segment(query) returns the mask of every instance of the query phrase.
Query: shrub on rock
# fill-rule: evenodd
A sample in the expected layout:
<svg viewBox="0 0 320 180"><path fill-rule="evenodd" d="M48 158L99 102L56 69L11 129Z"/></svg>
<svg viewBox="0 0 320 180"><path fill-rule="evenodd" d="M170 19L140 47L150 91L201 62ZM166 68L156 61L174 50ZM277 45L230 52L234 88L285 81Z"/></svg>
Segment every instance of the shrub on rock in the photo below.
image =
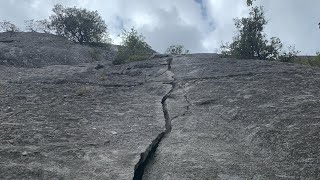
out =
<svg viewBox="0 0 320 180"><path fill-rule="evenodd" d="M19 32L20 30L17 26L9 21L3 20L5 21L0 22L0 32Z"/></svg>
<svg viewBox="0 0 320 180"><path fill-rule="evenodd" d="M115 64L121 64L134 61L137 61L149 59L150 55L154 52L149 45L145 42L145 38L142 34L138 34L137 30L133 29L132 27L130 31L128 31L124 30L121 35L122 40L122 44L118 48L118 52L116 57L114 61L112 62Z"/></svg>
<svg viewBox="0 0 320 180"><path fill-rule="evenodd" d="M51 27L55 32L57 34L66 37L70 40L84 44L102 42L109 39L107 32L107 26L102 18L97 11L88 11L88 10L75 7L71 8L56 4L53 9L54 14L50 16L51 23Z"/></svg>
<svg viewBox="0 0 320 180"><path fill-rule="evenodd" d="M52 23L47 19L39 20L35 20L31 19L33 20L26 20L25 23L26 30L32 32L49 33L53 32L52 31L51 26L50 24Z"/></svg>
<svg viewBox="0 0 320 180"><path fill-rule="evenodd" d="M299 51L297 51L293 48L289 48L289 52L283 52L283 45L279 38L273 36L269 41L266 37L266 35L263 31L267 22L264 15L264 11L263 7L252 7L248 17L246 17L239 19L235 19L235 25L238 30L238 34L233 38L233 42L230 44L222 44L221 49L222 55L228 57L232 57L240 59L251 59L272 60L276 60L288 62L293 60L296 56Z"/></svg>
<svg viewBox="0 0 320 180"><path fill-rule="evenodd" d="M187 54L189 53L189 50L185 49L183 45L179 45L179 44L177 45L172 45L168 48L167 49L165 53L166 54L176 55Z"/></svg>

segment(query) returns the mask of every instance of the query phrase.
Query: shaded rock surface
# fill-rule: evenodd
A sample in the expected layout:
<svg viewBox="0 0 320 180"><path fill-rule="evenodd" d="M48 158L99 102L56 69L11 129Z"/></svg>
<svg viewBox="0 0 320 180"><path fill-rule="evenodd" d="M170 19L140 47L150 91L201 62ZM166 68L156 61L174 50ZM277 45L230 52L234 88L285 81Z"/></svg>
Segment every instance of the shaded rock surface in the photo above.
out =
<svg viewBox="0 0 320 180"><path fill-rule="evenodd" d="M172 122L172 130L160 143L154 157L145 171L144 179L170 179L174 180L183 179L205 179L238 180L253 179L257 180L266 179L320 179L320 121L319 117L320 95L319 87L320 81L320 69L313 69L297 65L266 61L221 59L213 55L198 54L173 59L171 69L174 75L176 86L167 101L170 118Z"/></svg>
<svg viewBox="0 0 320 180"><path fill-rule="evenodd" d="M250 60L221 59L217 54L198 54L169 57L158 55L151 60L113 66L110 61L113 51L104 51L101 61L94 60L89 47L78 45L52 35L28 33L1 33L0 41L0 179L121 179L173 180L204 179L236 180L249 179L319 179L320 165L320 116L318 108L320 104L320 73L319 69L284 63Z"/></svg>
<svg viewBox="0 0 320 180"><path fill-rule="evenodd" d="M96 61L101 60L113 60L115 53L116 46L111 45L109 48L95 47L85 46L68 41L66 38L50 34L31 32L22 32L12 33L8 32L6 33L0 33L0 65L7 65L18 67L42 67L52 65L75 65L81 63L87 63Z"/></svg>
<svg viewBox="0 0 320 180"><path fill-rule="evenodd" d="M142 62L119 66L113 66L108 63L98 62L104 67L96 71L97 63L91 63L75 65L57 65L40 68L26 68L6 66L0 66L0 125L0 179L105 179L133 179L135 168L140 159L140 154L145 152L149 145L157 136L165 131L165 124L161 101L163 97L172 87L168 83L173 79L167 72L167 59L155 59L147 62Z"/></svg>

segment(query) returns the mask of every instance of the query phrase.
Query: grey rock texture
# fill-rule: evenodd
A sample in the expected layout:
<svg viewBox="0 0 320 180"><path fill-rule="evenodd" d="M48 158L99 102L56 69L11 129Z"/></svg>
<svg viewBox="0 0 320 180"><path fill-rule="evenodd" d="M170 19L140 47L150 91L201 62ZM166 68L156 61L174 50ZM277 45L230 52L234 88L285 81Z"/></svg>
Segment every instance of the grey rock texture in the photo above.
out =
<svg viewBox="0 0 320 180"><path fill-rule="evenodd" d="M176 86L167 100L169 115L172 122L172 130L161 142L152 160L147 167L144 174L144 179L163 179L168 180L189 179L203 179L238 180L253 179L257 180L272 179L320 179L320 121L319 116L320 94L319 90L320 78L320 69L313 69L295 65L282 63L250 60L239 60L221 59L213 55L199 54L180 57L173 59L171 70L174 74Z"/></svg>
<svg viewBox="0 0 320 180"><path fill-rule="evenodd" d="M13 35L2 33L0 39L0 179L26 179L30 180L55 179L87 180L96 179L123 180L127 179L166 180L192 180L197 179L239 180L252 179L257 180L272 179L320 179L320 115L319 111L320 99L320 69L291 64L252 60L221 59L217 54L197 54L169 57L158 55L150 60L115 66L108 59L116 49L109 52L105 51L101 61L90 59L89 47L74 44L58 37L44 34L18 33ZM45 55L40 57L37 48L45 48ZM43 42L42 46L36 43Z"/></svg>
<svg viewBox="0 0 320 180"><path fill-rule="evenodd" d="M165 126L161 101L164 95L170 91L172 78L167 71L167 59L155 59L147 62L134 63L120 66L113 66L108 63L101 64L103 68L96 70L97 63L82 64L76 65L57 65L40 68L28 68L0 66L0 96L1 100L0 107L0 179L120 179L133 179L135 169L141 158L141 152L145 154L152 141L164 134Z"/></svg>
<svg viewBox="0 0 320 180"><path fill-rule="evenodd" d="M75 65L81 63L87 63L96 61L101 60L112 60L115 55L115 46L111 46L112 51L99 47L94 47L84 46L68 41L66 38L44 33L28 32L11 33L0 33L0 65L7 65L18 67L42 67L50 65Z"/></svg>

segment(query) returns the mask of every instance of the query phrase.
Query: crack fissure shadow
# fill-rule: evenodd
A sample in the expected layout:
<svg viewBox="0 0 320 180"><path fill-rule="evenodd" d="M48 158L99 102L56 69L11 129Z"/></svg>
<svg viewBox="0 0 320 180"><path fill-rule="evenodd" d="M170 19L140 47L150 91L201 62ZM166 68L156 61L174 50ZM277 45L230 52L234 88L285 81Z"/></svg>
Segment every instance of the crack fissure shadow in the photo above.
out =
<svg viewBox="0 0 320 180"><path fill-rule="evenodd" d="M159 134L152 142L144 152L140 154L140 158L139 162L135 165L134 174L133 180L142 180L144 173L145 170L148 165L148 163L152 160L161 140L165 137L166 134L170 133L172 128L166 101L174 90L176 85L174 76L173 78L174 80L170 83L172 87L170 91L164 96L163 97L161 101L165 122L165 131ZM168 68L167 71L170 71L171 69L172 58L168 58L167 60L168 64Z"/></svg>

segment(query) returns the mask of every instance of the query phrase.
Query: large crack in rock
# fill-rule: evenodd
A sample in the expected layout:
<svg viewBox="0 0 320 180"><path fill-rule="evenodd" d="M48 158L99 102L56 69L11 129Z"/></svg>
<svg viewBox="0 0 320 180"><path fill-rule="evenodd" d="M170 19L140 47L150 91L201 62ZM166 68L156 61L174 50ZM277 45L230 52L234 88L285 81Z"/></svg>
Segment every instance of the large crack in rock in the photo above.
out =
<svg viewBox="0 0 320 180"><path fill-rule="evenodd" d="M219 179L223 180L234 179L319 179L319 131L319 112L315 110L319 105L320 94L318 85L320 80L318 70L305 68L301 66L272 62L239 60L235 61L224 59L214 58L210 60L208 56L192 55L193 57L186 57L176 58L172 66L176 79L177 87L168 100L167 105L171 118L176 117L172 122L172 130L161 142L152 161L145 171L143 179ZM180 115L182 111L186 111L186 115Z"/></svg>
<svg viewBox="0 0 320 180"><path fill-rule="evenodd" d="M133 180L139 180L143 179L144 171L156 151L159 144L166 134L170 133L170 132L172 128L171 124L171 120L169 114L166 101L169 98L175 87L175 81L174 76L172 76L173 80L174 81L168 83L172 86L169 92L164 96L163 97L161 101L163 113L164 114L165 126L165 131L159 134L152 142L144 152L140 154L140 158L139 162L135 165L134 175ZM167 61L168 69L163 73L161 75L168 71L170 71L171 68L172 58L168 58ZM163 84L168 84L167 82Z"/></svg>
<svg viewBox="0 0 320 180"><path fill-rule="evenodd" d="M148 147L145 152L141 153L139 162L135 165L135 168L133 180L141 180L143 176L144 170L153 154L154 154L158 146L165 134L165 132L162 132L156 137Z"/></svg>
<svg viewBox="0 0 320 180"><path fill-rule="evenodd" d="M115 66L106 63L104 68L98 70L94 69L95 64L82 64L83 67L68 65L50 66L42 68L23 68L0 66L1 71L0 80L0 123L3 128L0 131L0 162L6 162L0 164L0 179L117 179L121 180L134 179L139 179L139 174L156 148L158 144L166 133L163 109L161 102L163 98L171 89L172 74L168 69L168 62L163 58Z"/></svg>
<svg viewBox="0 0 320 180"><path fill-rule="evenodd" d="M0 179L171 179L319 179L319 133L320 75L318 70L295 65L273 62L219 59L213 55L199 55L175 57L173 64L171 59L157 59L118 66L108 65L97 71L92 63L83 67L65 66L54 66L45 68L31 69L0 66L1 73L0 78L0 122L2 126L0 133L0 163Z"/></svg>

